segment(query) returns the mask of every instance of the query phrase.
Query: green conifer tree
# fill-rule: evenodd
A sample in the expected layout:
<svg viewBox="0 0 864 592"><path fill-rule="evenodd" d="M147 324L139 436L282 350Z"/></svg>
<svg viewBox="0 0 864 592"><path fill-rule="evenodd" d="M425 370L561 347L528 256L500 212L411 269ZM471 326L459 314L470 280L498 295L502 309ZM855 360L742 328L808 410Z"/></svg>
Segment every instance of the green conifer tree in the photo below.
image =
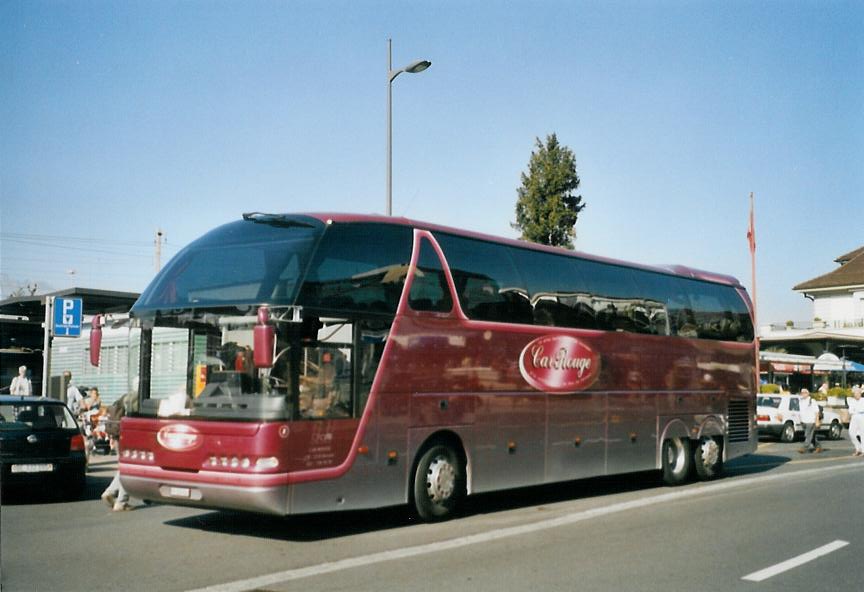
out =
<svg viewBox="0 0 864 592"><path fill-rule="evenodd" d="M585 207L581 196L575 193L580 183L574 153L559 143L555 133L546 137L545 145L536 137L536 150L531 153L527 172L521 175L522 186L517 190L516 222L513 226L522 233L521 239L547 245L564 247L572 249L578 215Z"/></svg>

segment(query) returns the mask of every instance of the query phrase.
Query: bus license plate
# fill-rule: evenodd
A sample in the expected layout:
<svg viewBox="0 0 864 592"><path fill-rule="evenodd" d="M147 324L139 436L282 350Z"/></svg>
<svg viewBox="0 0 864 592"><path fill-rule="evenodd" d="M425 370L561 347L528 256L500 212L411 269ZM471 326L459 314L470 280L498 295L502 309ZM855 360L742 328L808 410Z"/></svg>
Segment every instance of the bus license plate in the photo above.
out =
<svg viewBox="0 0 864 592"><path fill-rule="evenodd" d="M43 463L41 464L13 464L11 467L11 473L27 473L50 472L54 470L54 465L50 463Z"/></svg>
<svg viewBox="0 0 864 592"><path fill-rule="evenodd" d="M187 498L191 497L191 488L175 487L170 487L169 492L170 497Z"/></svg>

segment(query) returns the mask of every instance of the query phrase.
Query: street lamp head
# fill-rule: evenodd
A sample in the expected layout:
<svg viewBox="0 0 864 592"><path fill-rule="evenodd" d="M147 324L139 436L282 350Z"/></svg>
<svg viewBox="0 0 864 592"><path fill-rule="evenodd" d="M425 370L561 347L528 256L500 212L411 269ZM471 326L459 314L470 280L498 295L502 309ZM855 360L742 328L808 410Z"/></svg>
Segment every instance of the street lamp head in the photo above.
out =
<svg viewBox="0 0 864 592"><path fill-rule="evenodd" d="M405 72L412 73L417 73L421 72L425 70L431 66L431 61L425 60L418 60L409 64L404 70Z"/></svg>

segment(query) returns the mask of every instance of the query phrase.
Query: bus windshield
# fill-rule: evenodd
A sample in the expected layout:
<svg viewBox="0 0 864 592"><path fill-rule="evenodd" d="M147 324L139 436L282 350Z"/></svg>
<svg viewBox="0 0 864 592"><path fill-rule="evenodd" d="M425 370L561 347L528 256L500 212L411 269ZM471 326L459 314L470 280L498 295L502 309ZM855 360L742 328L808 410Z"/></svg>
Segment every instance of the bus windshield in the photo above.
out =
<svg viewBox="0 0 864 592"><path fill-rule="evenodd" d="M323 223L306 217L281 218L267 217L246 219L221 226L192 243L177 255L143 294L133 308L134 312L220 305L268 302L276 304L293 304L299 287L299 281L318 239L323 231Z"/></svg>
<svg viewBox="0 0 864 592"><path fill-rule="evenodd" d="M275 352L272 368L259 368L254 365L254 330L257 319L255 307L227 307L159 315L139 323L133 335L141 349L139 379L142 416L187 416L216 419L253 420L309 420L359 417L366 402L389 328L385 322L307 316L297 323L290 307L272 308L271 322L275 328Z"/></svg>
<svg viewBox="0 0 864 592"><path fill-rule="evenodd" d="M411 228L385 224L333 224L326 226L319 221L302 216L270 217L249 218L217 228L181 251L157 277L136 303L131 312L134 317L143 318L184 309L250 305L266 303L275 306L297 305L339 315L349 313L391 316L395 314L411 257L412 233Z"/></svg>

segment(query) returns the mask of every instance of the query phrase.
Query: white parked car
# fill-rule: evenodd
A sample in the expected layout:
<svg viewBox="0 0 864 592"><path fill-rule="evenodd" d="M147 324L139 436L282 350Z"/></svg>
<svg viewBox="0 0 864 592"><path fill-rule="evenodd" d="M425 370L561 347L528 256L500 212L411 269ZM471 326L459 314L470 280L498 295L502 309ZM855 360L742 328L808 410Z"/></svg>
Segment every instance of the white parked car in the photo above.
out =
<svg viewBox="0 0 864 592"><path fill-rule="evenodd" d="M757 422L759 433L772 435L778 437L783 442L793 442L797 433L803 433L804 427L800 420L800 399L798 395L759 395L757 401ZM835 440L840 439L843 426L840 416L835 412L821 406L822 412L821 426L817 429L821 433L827 435L828 439Z"/></svg>

